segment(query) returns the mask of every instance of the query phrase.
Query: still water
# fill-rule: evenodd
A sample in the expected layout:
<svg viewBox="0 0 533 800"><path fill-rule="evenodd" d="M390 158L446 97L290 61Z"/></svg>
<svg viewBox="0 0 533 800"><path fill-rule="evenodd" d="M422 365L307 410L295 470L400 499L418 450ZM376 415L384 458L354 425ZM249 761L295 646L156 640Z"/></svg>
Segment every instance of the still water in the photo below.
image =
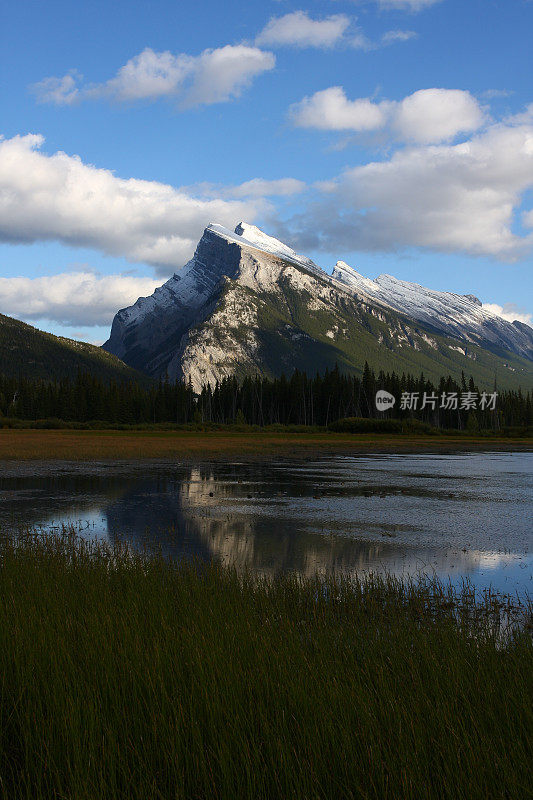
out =
<svg viewBox="0 0 533 800"><path fill-rule="evenodd" d="M450 455L377 455L323 458L304 462L275 461L259 463L204 463L193 466L166 462L73 464L65 463L0 464L0 529L27 528L50 530L73 523L82 535L112 542L125 539L138 546L161 546L165 552L178 558L194 556L217 560L268 575L291 571L307 575L337 571L354 574L382 570L401 575L435 574L459 584L465 577L480 588L489 586L505 592L533 595L533 453L465 453Z"/></svg>

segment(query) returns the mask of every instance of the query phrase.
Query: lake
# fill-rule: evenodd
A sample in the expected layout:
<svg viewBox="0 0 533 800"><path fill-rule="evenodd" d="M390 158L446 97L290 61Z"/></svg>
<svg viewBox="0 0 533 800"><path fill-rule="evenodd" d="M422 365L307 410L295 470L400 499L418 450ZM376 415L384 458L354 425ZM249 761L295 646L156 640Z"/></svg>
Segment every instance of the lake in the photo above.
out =
<svg viewBox="0 0 533 800"><path fill-rule="evenodd" d="M217 560L269 576L292 570L304 575L337 571L350 574L384 570L401 576L435 575L459 583L466 578L480 588L491 586L507 593L533 594L533 453L486 453L337 456L295 463L288 461L207 463L192 465L151 462L122 463L6 462L0 465L0 525L3 530L25 528L52 530L71 524L84 536L102 538L110 542L127 540L136 546L159 547L175 558L194 557Z"/></svg>

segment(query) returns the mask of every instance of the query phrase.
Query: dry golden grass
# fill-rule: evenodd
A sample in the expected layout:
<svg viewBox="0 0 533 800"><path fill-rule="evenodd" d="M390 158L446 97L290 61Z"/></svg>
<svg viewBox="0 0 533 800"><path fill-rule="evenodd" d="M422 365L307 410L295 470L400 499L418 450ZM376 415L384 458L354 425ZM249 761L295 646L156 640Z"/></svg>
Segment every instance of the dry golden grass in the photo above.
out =
<svg viewBox="0 0 533 800"><path fill-rule="evenodd" d="M255 458L278 456L312 457L316 455L340 453L346 454L373 451L415 452L426 451L517 449L533 450L532 438L504 439L458 436L454 437L359 434L211 431L124 431L102 430L89 431L63 430L0 429L0 460L57 459L87 461L106 459L188 459L240 457Z"/></svg>

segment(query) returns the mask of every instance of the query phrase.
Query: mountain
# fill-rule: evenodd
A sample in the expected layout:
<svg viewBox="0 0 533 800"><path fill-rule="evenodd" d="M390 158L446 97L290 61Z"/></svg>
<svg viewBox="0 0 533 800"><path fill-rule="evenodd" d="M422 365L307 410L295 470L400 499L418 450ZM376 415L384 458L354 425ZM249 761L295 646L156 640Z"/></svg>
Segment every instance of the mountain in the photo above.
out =
<svg viewBox="0 0 533 800"><path fill-rule="evenodd" d="M479 384L491 388L496 377L500 386L529 386L533 379L532 330L527 326L513 325L480 308L477 298L434 292L384 276L372 282L339 261L332 276L284 244L247 223L239 223L234 232L214 223L206 228L192 259L149 298L139 298L133 306L117 312L105 349L132 367L154 377L190 378L196 390L227 375L290 373L296 368L313 373L338 364L344 371L361 372L366 359L377 370L420 373L437 380L443 375L473 375Z"/></svg>
<svg viewBox="0 0 533 800"><path fill-rule="evenodd" d="M27 324L4 315L0 314L0 374L11 377L25 377L33 379L57 379L75 376L78 371L90 373L104 380L136 378L146 382L146 377L133 370L113 355L106 352L97 346L45 333Z"/></svg>
<svg viewBox="0 0 533 800"><path fill-rule="evenodd" d="M525 358L533 360L533 329L518 321L511 323L483 308L480 300L473 295L460 295L428 289L420 285L399 280L389 275L381 275L374 280L366 278L340 260L333 271L332 277L345 285L356 294L363 293L375 301L386 305L432 328L436 331L456 337L469 344L478 344L485 347L492 346L509 350Z"/></svg>

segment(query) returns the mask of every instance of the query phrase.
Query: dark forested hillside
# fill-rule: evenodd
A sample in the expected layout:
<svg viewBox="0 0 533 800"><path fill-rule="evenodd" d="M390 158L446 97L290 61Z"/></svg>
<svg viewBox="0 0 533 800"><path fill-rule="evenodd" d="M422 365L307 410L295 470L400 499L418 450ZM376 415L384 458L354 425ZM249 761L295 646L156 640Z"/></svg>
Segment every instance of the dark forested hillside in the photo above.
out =
<svg viewBox="0 0 533 800"><path fill-rule="evenodd" d="M234 377L227 378L213 387L205 385L199 395L194 392L191 383L162 381L149 387L127 381L102 381L91 375L77 374L74 378L53 382L0 377L0 428L11 419L33 420L58 419L68 422L100 422L113 424L190 423L327 426L342 418L362 418L391 423L390 429L395 431L398 424L414 420L442 429L501 430L507 426L529 427L533 422L533 399L530 392L508 390L486 393L463 375L459 383L449 376L435 383L424 377L380 372L377 376L366 364L361 378L341 373L338 367L312 378L296 370L291 376L272 379L256 376L239 381ZM395 405L384 412L376 410L375 397L378 390L390 392L396 399ZM346 419L350 431L353 423Z"/></svg>
<svg viewBox="0 0 533 800"><path fill-rule="evenodd" d="M55 380L75 376L78 371L91 374L103 380L135 378L146 384L147 379L126 365L118 358L104 351L97 346L60 337L42 331L22 322L0 314L0 374L5 376L20 377L31 379Z"/></svg>

